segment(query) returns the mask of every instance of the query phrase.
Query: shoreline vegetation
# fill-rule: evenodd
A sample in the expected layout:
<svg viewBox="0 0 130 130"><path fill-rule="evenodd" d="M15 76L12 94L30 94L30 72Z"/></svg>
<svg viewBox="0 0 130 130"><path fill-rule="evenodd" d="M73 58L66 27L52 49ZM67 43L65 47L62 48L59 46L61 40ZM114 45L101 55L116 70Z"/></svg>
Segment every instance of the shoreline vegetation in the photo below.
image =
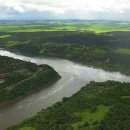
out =
<svg viewBox="0 0 130 130"><path fill-rule="evenodd" d="M129 99L130 89L130 83L123 83L112 81L108 81L106 82L96 82L92 84L91 83L86 85L82 89L72 96L68 98L63 98L62 102L58 102L52 106L42 110L37 115L22 122L21 124L7 128L7 130L59 130L89 130L87 129L96 130L105 130L109 129L114 130L128 130L130 127L129 121L130 119L130 111L129 113L130 105Z"/></svg>
<svg viewBox="0 0 130 130"><path fill-rule="evenodd" d="M23 55L52 57L66 59L77 62L107 70L112 71L117 71L130 76L130 22L123 23L119 22L100 22L96 21L92 22L84 21L67 21L42 21L38 23L33 22L27 23L18 23L14 26L15 22L10 25L6 24L1 24L0 29L0 47L9 50L17 52L23 54ZM130 83L123 83L111 81L106 81L108 82L89 84L84 87L78 92L69 98L63 98L63 101L55 104L53 106L43 110L35 116L24 121L18 125L9 127L7 130L91 130L128 130L130 127L130 101ZM20 75L18 80L23 79L23 80L33 74L35 72L31 72L27 75ZM19 95L16 90L16 94L12 97ZM40 78L42 74L41 72Z"/></svg>
<svg viewBox="0 0 130 130"><path fill-rule="evenodd" d="M130 40L130 22L123 23L119 22L102 22L94 21L96 22L84 21L66 21L45 21L33 22L29 21L29 23L21 23L17 21L15 26L12 25L14 21L10 24L0 24L0 36L4 38L0 38L0 48L10 49L12 51L16 51L21 53L24 55L39 56L59 58L66 59L81 63L87 65L93 65L91 66L102 68L106 70L113 71L118 71L126 75L130 75L130 46L129 42ZM6 28L9 27L9 29Z"/></svg>
<svg viewBox="0 0 130 130"><path fill-rule="evenodd" d="M0 105L4 105L5 104L13 101L20 98L24 95L26 95L35 91L39 89L47 87L51 85L61 78L61 76L51 67L47 65L37 65L32 63L19 60L3 56L0 56L0 80L4 81L0 83Z"/></svg>
<svg viewBox="0 0 130 130"><path fill-rule="evenodd" d="M72 57L74 56L70 57L72 56L67 57L69 56L62 54L64 55L60 54L62 55L58 54L57 55L55 51L54 53L50 50L47 51L49 51L47 55L47 53L39 54L35 54L31 52L31 54L28 50L27 54L24 50L21 50L13 48L4 48L1 50L6 50L11 52L14 53L26 56L34 57L49 58L58 58L72 61L73 62L74 62L85 65L90 66L101 69L112 72L114 71L115 72L119 72L125 75L130 76L130 69L128 65L123 65L125 66L121 65L112 63L109 64L109 59L105 60L107 61L95 60L95 62L93 58L93 60L90 58L86 59L88 60L83 59L85 58L79 59L78 55L76 58L76 56ZM49 53L53 53L53 54L50 55ZM44 49L48 49L47 47ZM68 52L67 54L69 54ZM53 56L54 55L56 56Z"/></svg>
<svg viewBox="0 0 130 130"><path fill-rule="evenodd" d="M36 92L38 92L47 87L51 87L51 85L55 84L57 81L61 79L61 77L60 75L57 79L49 83L44 86L44 85L41 86L35 90L32 90L28 92L25 94L24 95L25 97ZM0 103L0 107L8 104L16 102L22 99L23 98L23 94L22 96L17 97L14 99L12 99L6 102L2 103Z"/></svg>

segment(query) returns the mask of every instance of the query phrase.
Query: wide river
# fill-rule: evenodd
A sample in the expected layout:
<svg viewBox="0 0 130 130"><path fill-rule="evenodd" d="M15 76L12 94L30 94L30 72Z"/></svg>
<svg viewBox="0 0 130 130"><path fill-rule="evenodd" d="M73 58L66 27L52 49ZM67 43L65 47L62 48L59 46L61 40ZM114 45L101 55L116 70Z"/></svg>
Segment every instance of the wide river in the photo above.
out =
<svg viewBox="0 0 130 130"><path fill-rule="evenodd" d="M10 126L10 125L17 124L24 120L37 114L41 109L46 108L50 106L58 101L61 101L63 97L67 97L71 96L79 90L81 89L81 87L88 83L92 80L98 81L104 81L111 80L124 82L128 82L130 81L130 77L122 74L118 72L112 72L104 71L104 70L86 66L73 62L67 60L48 58L28 57L12 53L8 51L2 50L0 50L0 55L5 56L12 57L14 58L32 62L38 64L47 64L53 67L62 77L60 80L51 86L36 92L28 95L29 96L25 96L17 101L7 104L3 106L0 106L0 130L2 130Z"/></svg>

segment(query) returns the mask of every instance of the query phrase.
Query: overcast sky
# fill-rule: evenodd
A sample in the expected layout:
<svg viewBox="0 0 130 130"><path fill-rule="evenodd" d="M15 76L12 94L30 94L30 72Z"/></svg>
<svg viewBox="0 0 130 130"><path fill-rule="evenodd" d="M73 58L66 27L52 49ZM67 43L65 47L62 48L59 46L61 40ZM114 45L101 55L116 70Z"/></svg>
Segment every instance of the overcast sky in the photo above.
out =
<svg viewBox="0 0 130 130"><path fill-rule="evenodd" d="M130 0L0 0L0 19L78 19L97 20L130 20Z"/></svg>

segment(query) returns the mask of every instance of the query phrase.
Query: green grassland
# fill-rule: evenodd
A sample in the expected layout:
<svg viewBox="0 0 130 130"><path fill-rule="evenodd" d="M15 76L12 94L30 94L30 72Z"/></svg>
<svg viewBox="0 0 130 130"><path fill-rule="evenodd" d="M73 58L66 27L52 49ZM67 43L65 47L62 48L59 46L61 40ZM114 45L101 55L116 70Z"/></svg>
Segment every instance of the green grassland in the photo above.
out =
<svg viewBox="0 0 130 130"><path fill-rule="evenodd" d="M41 111L35 116L22 122L21 124L8 128L7 130L39 130L129 130L130 126L129 119L130 121L130 99L124 98L121 97L124 96L130 96L130 84L128 83L121 83L112 81L108 81L106 82L93 84L89 84L84 87L78 92L71 97L69 98L63 98L63 101L55 104L53 106Z"/></svg>
<svg viewBox="0 0 130 130"><path fill-rule="evenodd" d="M6 38L11 36L9 35L0 35L0 39L2 38Z"/></svg>
<svg viewBox="0 0 130 130"><path fill-rule="evenodd" d="M97 34L110 32L123 31L130 31L130 25L128 23L122 24L124 23L96 23L98 24L93 24L89 26L88 31L95 32ZM86 29L87 31L87 28Z"/></svg>
<svg viewBox="0 0 130 130"><path fill-rule="evenodd" d="M82 120L73 124L72 125L73 129L76 130L84 130L85 128L83 127L88 127L89 126L92 130L93 128L93 124L92 123L97 121L101 122L100 121L104 119L104 118L108 113L109 112L111 107L109 106L99 105L96 109L96 111L95 112L91 112L87 110L79 113L75 113L78 114L80 117L81 115Z"/></svg>
<svg viewBox="0 0 130 130"><path fill-rule="evenodd" d="M118 48L117 51L117 53L125 55L130 55L130 49L124 48Z"/></svg>
<svg viewBox="0 0 130 130"><path fill-rule="evenodd" d="M106 22L93 22L95 23L87 22L88 21L84 22L83 21L77 22L73 22L67 21L69 22L55 22L57 23L50 22L46 23L42 22L44 23L37 25L39 24L31 24L27 25L21 24L11 25L13 24L9 25L0 25L0 32L43 32L46 31L44 32L52 31L50 32L55 31L70 31L87 32L93 32L97 34L109 32L122 31L130 31L130 24L128 23L119 23L121 22L116 23Z"/></svg>

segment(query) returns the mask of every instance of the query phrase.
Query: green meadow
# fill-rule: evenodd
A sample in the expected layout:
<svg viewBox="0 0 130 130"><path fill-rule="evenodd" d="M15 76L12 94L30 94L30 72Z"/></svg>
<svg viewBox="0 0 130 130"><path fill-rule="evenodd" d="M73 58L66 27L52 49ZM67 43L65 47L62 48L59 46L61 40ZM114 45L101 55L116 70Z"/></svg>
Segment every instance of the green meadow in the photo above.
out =
<svg viewBox="0 0 130 130"><path fill-rule="evenodd" d="M122 31L130 31L130 24L128 23L123 23L117 22L119 23L103 22L93 22L95 23L87 22L75 22L73 23L69 21L67 22L58 22L54 23L52 22L44 23L45 22L38 24L40 25L36 24L32 24L34 23L27 25L29 24L24 24L8 25L0 25L0 32L42 32L46 31L44 32L55 31L71 31L88 32L93 32L97 34L109 32Z"/></svg>
<svg viewBox="0 0 130 130"><path fill-rule="evenodd" d="M0 39L7 38L11 36L12 35L0 35Z"/></svg>
<svg viewBox="0 0 130 130"><path fill-rule="evenodd" d="M130 55L130 49L124 48L118 48L116 52L117 53L125 55Z"/></svg>
<svg viewBox="0 0 130 130"><path fill-rule="evenodd" d="M86 125L86 127L89 127L87 125L91 124L90 125L91 129L93 129L93 123L95 122L96 124L96 121L100 121L104 119L104 118L108 113L109 112L111 107L109 106L99 105L96 110L95 112L90 112L87 110L79 113L75 113L81 116L82 118L82 120L78 122L72 124L72 126L74 129L75 130L84 130L84 127L81 127Z"/></svg>
<svg viewBox="0 0 130 130"><path fill-rule="evenodd" d="M26 127L24 128L17 129L20 130L37 130L31 127Z"/></svg>

